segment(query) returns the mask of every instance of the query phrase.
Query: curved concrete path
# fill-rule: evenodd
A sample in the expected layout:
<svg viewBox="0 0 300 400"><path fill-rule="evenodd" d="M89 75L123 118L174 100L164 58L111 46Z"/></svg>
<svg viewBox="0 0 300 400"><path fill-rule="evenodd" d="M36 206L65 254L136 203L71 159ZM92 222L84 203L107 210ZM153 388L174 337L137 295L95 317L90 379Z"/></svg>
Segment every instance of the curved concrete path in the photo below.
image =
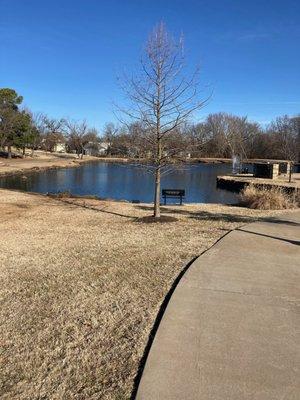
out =
<svg viewBox="0 0 300 400"><path fill-rule="evenodd" d="M136 398L142 400L300 400L300 337L299 333L300 279L300 211L287 214L275 221L253 223L231 232L195 261L182 278L174 292L163 316L149 353Z"/></svg>

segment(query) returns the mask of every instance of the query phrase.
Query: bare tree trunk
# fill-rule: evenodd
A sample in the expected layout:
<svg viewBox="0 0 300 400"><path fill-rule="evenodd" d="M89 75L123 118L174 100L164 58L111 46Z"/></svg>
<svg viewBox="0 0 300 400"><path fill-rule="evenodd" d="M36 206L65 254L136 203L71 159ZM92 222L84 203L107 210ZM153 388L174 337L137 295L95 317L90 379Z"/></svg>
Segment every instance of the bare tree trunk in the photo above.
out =
<svg viewBox="0 0 300 400"><path fill-rule="evenodd" d="M25 147L23 147L22 152L22 156L24 159L25 155L25 150L26 152Z"/></svg>
<svg viewBox="0 0 300 400"><path fill-rule="evenodd" d="M289 177L289 182L291 182L292 178L292 174L293 162L290 162Z"/></svg>
<svg viewBox="0 0 300 400"><path fill-rule="evenodd" d="M158 62L157 71L157 78L156 82L157 90L156 118L156 134L157 156L157 166L155 176L155 186L154 207L154 218L160 218L160 197L161 175L161 159L162 155L161 130L161 76L161 66Z"/></svg>
<svg viewBox="0 0 300 400"><path fill-rule="evenodd" d="M160 167L158 167L156 171L155 178L155 188L154 207L154 217L156 218L160 218L160 194L161 178L161 174Z"/></svg>
<svg viewBox="0 0 300 400"><path fill-rule="evenodd" d="M8 154L8 158L11 159L12 157L11 145L9 145L7 146Z"/></svg>

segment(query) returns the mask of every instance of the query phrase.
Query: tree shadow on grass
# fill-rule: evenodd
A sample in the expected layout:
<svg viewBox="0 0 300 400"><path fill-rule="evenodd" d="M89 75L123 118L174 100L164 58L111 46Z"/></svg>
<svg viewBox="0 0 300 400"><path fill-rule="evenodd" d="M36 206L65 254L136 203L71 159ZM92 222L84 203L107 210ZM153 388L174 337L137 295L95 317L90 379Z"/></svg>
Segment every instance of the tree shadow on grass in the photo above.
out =
<svg viewBox="0 0 300 400"><path fill-rule="evenodd" d="M228 213L223 213L203 211L194 211L183 209L178 206L178 208L170 208L162 206L161 209L162 214L166 213L167 214L175 214L186 216L186 217L198 220L211 220L215 221L234 222L239 222L246 223L255 222L262 219L262 217L255 216L255 217L239 215L236 215ZM146 211L149 210L149 211L153 208L150 206L143 205L139 206L135 206L138 208Z"/></svg>
<svg viewBox="0 0 300 400"><path fill-rule="evenodd" d="M243 228L237 228L236 231L238 231L248 233L253 235L257 235L259 236L277 240L289 243L293 245L300 246L300 242L299 240L295 240L289 239L283 237L271 235L266 234L249 230L247 230Z"/></svg>
<svg viewBox="0 0 300 400"><path fill-rule="evenodd" d="M246 224L248 223L260 221L280 224L284 224L294 226L299 226L300 224L299 222L293 221L286 219L279 219L275 217L246 216L244 215L236 215L228 213L211 212L205 211L193 211L181 208L180 206L171 208L165 206L161 206L161 210L162 214L176 214L185 216L189 218L195 219L200 221L211 220L215 221L232 222L242 223ZM79 204L75 202L61 198L54 198L57 200L65 204L72 206L78 207L91 210L98 212L114 215L130 219L133 221L141 221L142 223L142 218L138 216L129 215L120 213L113 211L107 209L107 206L100 208L87 204ZM145 211L149 211L150 216L142 217L150 219L153 212L153 205L136 205L135 208ZM165 222L171 222L170 220Z"/></svg>
<svg viewBox="0 0 300 400"><path fill-rule="evenodd" d="M100 213L104 213L113 215L126 218L133 220L137 220L138 217L124 214L113 211L107 209L107 206L105 206L101 208L95 207L91 205L85 203L83 204L79 204L73 201L68 200L61 198L56 198L54 199L64 204L66 204L72 207L77 207L89 210L95 211Z"/></svg>
<svg viewBox="0 0 300 400"><path fill-rule="evenodd" d="M278 219L275 217L267 217L263 219L266 222L274 223L278 224L294 226L300 226L300 222L293 221L286 219Z"/></svg>

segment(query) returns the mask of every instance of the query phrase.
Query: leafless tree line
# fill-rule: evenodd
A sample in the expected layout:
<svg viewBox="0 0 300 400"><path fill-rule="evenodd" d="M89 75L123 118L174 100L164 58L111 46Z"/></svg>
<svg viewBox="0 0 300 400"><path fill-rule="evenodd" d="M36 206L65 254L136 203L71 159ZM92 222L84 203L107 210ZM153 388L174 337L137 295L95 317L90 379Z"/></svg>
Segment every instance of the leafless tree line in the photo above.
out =
<svg viewBox="0 0 300 400"><path fill-rule="evenodd" d="M247 117L241 117L224 113L209 114L203 122L197 123L187 121L180 126L172 129L167 137L165 137L162 153L165 163L184 161L188 157L195 158L206 157L229 158L236 155L245 160L254 158L273 159L283 159L300 162L300 114L292 117L286 115L278 117L267 126L263 127L258 123L248 121ZM3 119L4 123L0 127L0 148L4 149L16 145L21 148L42 149L50 152L54 150L57 144L62 143L66 144L66 150L77 153L79 157L82 157L84 146L90 142L95 143L103 141L109 144L106 155L142 159L146 158L151 162L155 157L155 146L149 140L151 129L140 121L123 124L107 123L101 132L93 128L89 128L86 122L51 118L42 113L32 113L28 110L23 110L20 116L14 114L12 118ZM21 121L26 115L25 122L28 122L24 135L25 140L21 141L22 137L18 130ZM14 128L18 134L9 134Z"/></svg>
<svg viewBox="0 0 300 400"><path fill-rule="evenodd" d="M209 114L204 121L199 123L186 122L180 128L174 129L164 144L164 151L165 157L174 160L185 160L187 156L193 158L209 157L224 158L230 158L235 155L245 160L250 159L284 159L296 162L300 161L300 115L292 117L286 115L277 118L264 128L257 122L250 122L247 118L225 113ZM147 127L138 122L130 124L120 124L108 123L105 127L103 133L103 139L110 143L109 155L135 158L154 158L154 147L145 139L147 135Z"/></svg>
<svg viewBox="0 0 300 400"><path fill-rule="evenodd" d="M59 143L66 145L66 151L76 153L81 158L83 157L85 145L89 143L96 143L100 140L98 131L94 128L89 127L86 121L76 121L69 119L61 118L63 119L54 119L42 114L36 114L35 118L39 133L39 148L52 152Z"/></svg>
<svg viewBox="0 0 300 400"><path fill-rule="evenodd" d="M0 149L6 150L9 158L12 153L11 148L22 149L25 156L25 148L31 149L31 156L34 156L34 150L39 149L49 152L55 151L60 144L66 151L76 153L81 159L84 154L86 144L90 143L95 144L100 141L99 132L94 128L90 128L85 121L75 121L63 118L59 119L51 118L42 113L32 113L28 110L22 110L11 117L4 120L3 126L0 119Z"/></svg>

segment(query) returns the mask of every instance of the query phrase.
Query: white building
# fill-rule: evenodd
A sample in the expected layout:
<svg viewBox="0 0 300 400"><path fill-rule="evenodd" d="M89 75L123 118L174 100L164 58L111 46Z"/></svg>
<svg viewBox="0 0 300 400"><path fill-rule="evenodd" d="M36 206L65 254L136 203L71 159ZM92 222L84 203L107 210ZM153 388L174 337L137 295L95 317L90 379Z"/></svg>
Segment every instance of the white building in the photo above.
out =
<svg viewBox="0 0 300 400"><path fill-rule="evenodd" d="M110 143L106 142L88 142L84 147L85 156L86 155L93 156L97 156L106 155L109 147L110 145Z"/></svg>
<svg viewBox="0 0 300 400"><path fill-rule="evenodd" d="M62 142L59 142L55 144L53 148L54 153L55 152L64 153L66 152L66 144Z"/></svg>

